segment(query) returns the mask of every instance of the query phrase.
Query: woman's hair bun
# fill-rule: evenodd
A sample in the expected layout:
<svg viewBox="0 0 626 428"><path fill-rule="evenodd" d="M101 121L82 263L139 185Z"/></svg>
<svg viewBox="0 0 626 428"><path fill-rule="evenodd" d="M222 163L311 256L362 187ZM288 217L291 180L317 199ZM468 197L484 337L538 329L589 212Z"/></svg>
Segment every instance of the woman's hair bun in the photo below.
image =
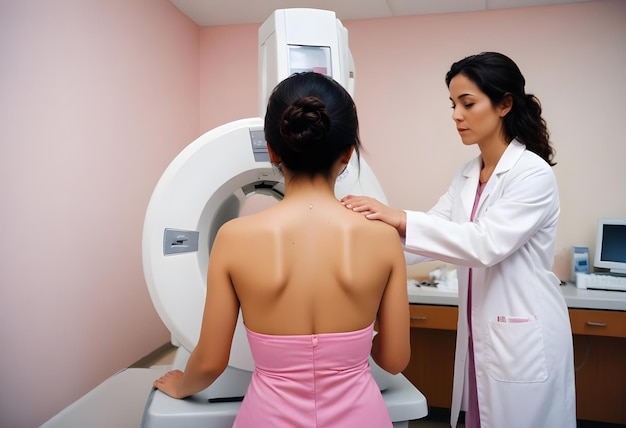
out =
<svg viewBox="0 0 626 428"><path fill-rule="evenodd" d="M315 149L326 143L331 123L330 115L324 102L317 97L307 96L296 100L286 108L281 118L279 129L280 135L289 146L295 151L300 153Z"/></svg>

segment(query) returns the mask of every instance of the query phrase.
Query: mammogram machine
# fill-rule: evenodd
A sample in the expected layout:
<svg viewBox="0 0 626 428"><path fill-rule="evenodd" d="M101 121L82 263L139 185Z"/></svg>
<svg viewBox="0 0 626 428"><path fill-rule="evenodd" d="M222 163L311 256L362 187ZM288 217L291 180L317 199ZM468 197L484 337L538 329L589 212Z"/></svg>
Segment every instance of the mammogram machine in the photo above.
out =
<svg viewBox="0 0 626 428"><path fill-rule="evenodd" d="M242 207L250 196L261 195L282 199L284 188L282 176L270 163L264 136L262 117L238 120L210 130L186 147L165 170L153 193L146 214L143 233L143 262L146 281L157 313L171 333L173 343L178 346L173 366L182 370L198 340L205 298L208 261L212 244L218 229L227 221L240 215ZM348 46L348 33L333 12L313 9L284 9L275 11L259 29L259 111L263 116L269 95L279 82L293 73L301 71L316 71L332 77L353 94L354 88L354 66ZM171 427L231 427L250 380L254 365L240 315L233 341L228 367L215 383L204 391L184 400L175 400L158 391L152 391L145 408L141 426L152 428ZM393 376L385 372L370 359L373 374L381 389L395 426L406 427L409 420L423 417L427 414L426 399L403 375ZM335 191L338 198L348 194L364 194L385 201L385 196L374 174L364 159L353 156L347 168L337 179Z"/></svg>

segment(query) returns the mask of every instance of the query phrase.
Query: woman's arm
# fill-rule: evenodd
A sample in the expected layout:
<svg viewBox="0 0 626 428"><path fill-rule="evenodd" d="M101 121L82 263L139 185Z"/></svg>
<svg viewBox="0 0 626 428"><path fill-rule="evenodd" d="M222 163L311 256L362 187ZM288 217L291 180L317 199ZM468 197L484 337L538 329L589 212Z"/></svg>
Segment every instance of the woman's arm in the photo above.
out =
<svg viewBox="0 0 626 428"><path fill-rule="evenodd" d="M201 391L210 386L225 369L228 363L231 345L239 311L239 302L231 282L227 267L227 260L231 252L229 239L223 231L226 227L222 227L218 233L214 243L209 262L206 299L199 341L189 358L184 372L177 370L169 372L154 382L154 387L175 398L184 398Z"/></svg>
<svg viewBox="0 0 626 428"><path fill-rule="evenodd" d="M371 356L378 365L389 373L396 374L404 370L410 359L410 320L405 259L401 246L396 237L393 238L388 250L392 257L392 267L387 284L380 303L377 316L378 326L378 333L374 338L372 346Z"/></svg>

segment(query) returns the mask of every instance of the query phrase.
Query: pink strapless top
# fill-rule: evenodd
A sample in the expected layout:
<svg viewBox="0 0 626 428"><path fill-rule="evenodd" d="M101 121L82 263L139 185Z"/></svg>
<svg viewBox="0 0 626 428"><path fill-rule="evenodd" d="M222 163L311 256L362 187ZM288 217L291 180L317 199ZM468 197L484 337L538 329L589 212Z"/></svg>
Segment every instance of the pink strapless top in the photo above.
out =
<svg viewBox="0 0 626 428"><path fill-rule="evenodd" d="M378 386L371 373L368 358L371 351L373 324L359 331L306 335L290 335L282 336L261 334L246 329L255 365L255 371L233 427L258 428L331 427L344 428L356 427L363 428L380 428L392 426L389 414Z"/></svg>

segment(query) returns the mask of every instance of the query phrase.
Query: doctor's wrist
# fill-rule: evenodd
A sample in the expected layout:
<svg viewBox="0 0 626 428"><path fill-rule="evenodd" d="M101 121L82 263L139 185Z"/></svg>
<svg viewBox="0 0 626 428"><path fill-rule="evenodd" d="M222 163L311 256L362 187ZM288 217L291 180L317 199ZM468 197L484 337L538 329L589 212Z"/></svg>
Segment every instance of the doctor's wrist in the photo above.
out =
<svg viewBox="0 0 626 428"><path fill-rule="evenodd" d="M400 237L405 238L406 236L406 229L407 215L405 211L399 211L400 216L399 217L399 223L397 227L395 228L397 229L400 236Z"/></svg>

